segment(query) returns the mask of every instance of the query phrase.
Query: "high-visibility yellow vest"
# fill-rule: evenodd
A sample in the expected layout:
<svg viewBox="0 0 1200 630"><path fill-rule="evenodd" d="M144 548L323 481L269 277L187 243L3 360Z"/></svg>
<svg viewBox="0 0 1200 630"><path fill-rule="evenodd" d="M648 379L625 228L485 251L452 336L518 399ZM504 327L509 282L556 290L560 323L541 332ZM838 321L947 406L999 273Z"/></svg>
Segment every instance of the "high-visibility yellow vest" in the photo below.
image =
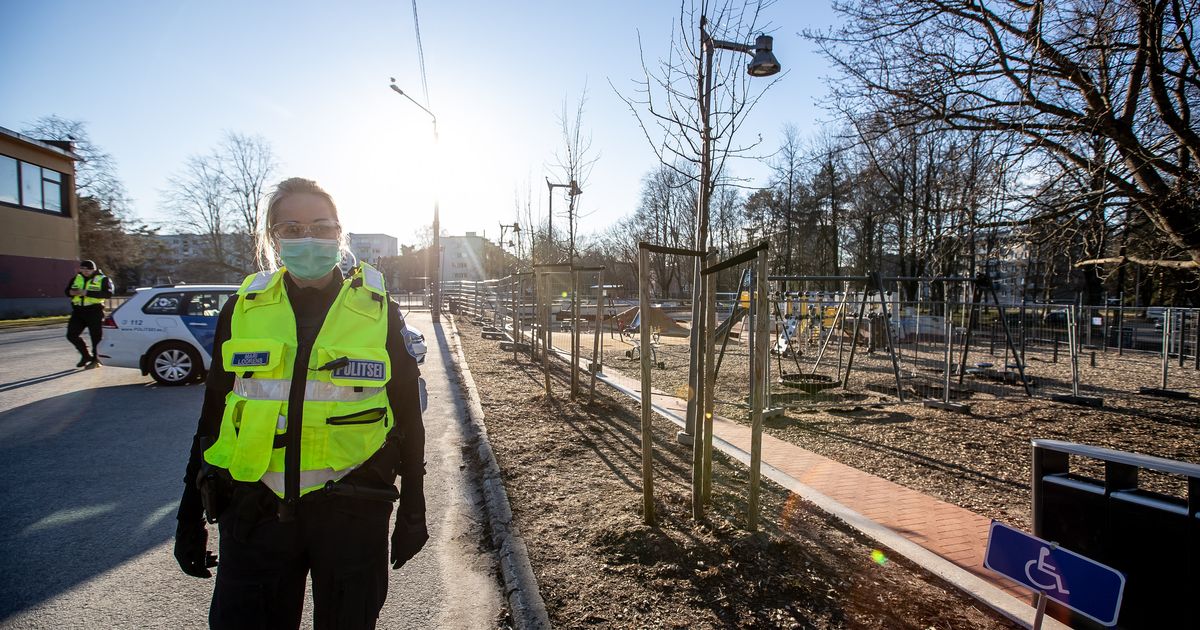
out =
<svg viewBox="0 0 1200 630"><path fill-rule="evenodd" d="M300 450L300 495L306 494L346 475L381 448L395 419L384 388L391 377L391 364L386 348L387 326L387 299L381 273L364 263L345 280L318 333L307 365L305 378ZM231 336L222 346L222 367L235 375L233 390L227 395L218 440L203 454L209 463L227 469L234 480L250 482L262 480L281 498L285 496L283 439L289 416L289 398L297 355L296 320L288 299L282 270L250 275L240 287L231 322Z"/></svg>
<svg viewBox="0 0 1200 630"><path fill-rule="evenodd" d="M77 274L71 284L71 289L91 291L99 291L103 289L104 275L98 272L90 278L86 278L81 274ZM72 304L78 306L86 306L103 303L105 299L101 298L88 297L86 296L72 296L71 299Z"/></svg>

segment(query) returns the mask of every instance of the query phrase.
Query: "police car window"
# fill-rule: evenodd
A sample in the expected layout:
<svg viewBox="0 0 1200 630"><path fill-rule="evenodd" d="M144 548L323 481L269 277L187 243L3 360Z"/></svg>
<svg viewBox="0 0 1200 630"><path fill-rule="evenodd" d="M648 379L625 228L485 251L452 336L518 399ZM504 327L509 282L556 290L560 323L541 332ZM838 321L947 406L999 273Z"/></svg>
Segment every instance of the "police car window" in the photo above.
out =
<svg viewBox="0 0 1200 630"><path fill-rule="evenodd" d="M219 315L220 309L224 302L228 299L227 295L214 292L206 292L202 293L189 293L186 305L186 315L192 316L215 317Z"/></svg>
<svg viewBox="0 0 1200 630"><path fill-rule="evenodd" d="M183 293L163 293L152 298L142 309L144 313L152 315L175 315L179 314L181 305L183 301Z"/></svg>

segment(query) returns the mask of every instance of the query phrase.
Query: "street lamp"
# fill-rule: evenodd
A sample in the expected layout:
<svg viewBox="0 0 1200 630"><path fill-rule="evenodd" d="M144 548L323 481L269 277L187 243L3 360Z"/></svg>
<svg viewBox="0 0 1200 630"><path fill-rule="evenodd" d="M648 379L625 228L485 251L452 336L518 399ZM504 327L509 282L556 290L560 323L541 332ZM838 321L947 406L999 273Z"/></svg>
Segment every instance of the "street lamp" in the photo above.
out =
<svg viewBox="0 0 1200 630"><path fill-rule="evenodd" d="M549 244L552 257L554 243L552 226L553 188L567 188L569 196L574 197L582 193L582 191L577 184L576 180L572 180L567 184L561 184L551 183L547 177L546 182L548 189L549 204L548 217L548 234Z"/></svg>
<svg viewBox="0 0 1200 630"><path fill-rule="evenodd" d="M507 231L511 230L513 234L513 240L508 242L508 247L515 247L516 251L517 267L519 268L521 252L521 246L520 237L521 229L519 223L515 222L511 224L500 224L501 231L500 244L502 251L505 246L505 238Z"/></svg>
<svg viewBox="0 0 1200 630"><path fill-rule="evenodd" d="M440 242L440 231L439 202L435 186L434 214L432 227L433 233L432 251L438 259L438 263L432 274L431 289L431 318L433 323L438 324L440 320L440 285L441 277ZM438 141L437 122L436 115L426 107L421 104L399 88L393 76L389 88L407 99L430 116L432 120L435 146Z"/></svg>
<svg viewBox="0 0 1200 630"><path fill-rule="evenodd" d="M712 67L715 50L720 49L741 52L752 56L746 72L753 77L766 77L778 73L782 67L773 54L773 37L760 34L753 45L713 39L707 31L707 17L702 15L700 19L700 36L703 59L698 68L698 100L700 109L701 133L701 167L696 232L696 251L707 251L712 168L710 115L712 98ZM687 443L695 433L696 422L699 415L696 398L701 370L699 363L706 334L706 322L702 321L701 304L708 297L703 294L701 272L703 261L696 258L693 277L692 333L691 354L689 364L689 381L690 391L688 399L685 431L679 437L680 442Z"/></svg>

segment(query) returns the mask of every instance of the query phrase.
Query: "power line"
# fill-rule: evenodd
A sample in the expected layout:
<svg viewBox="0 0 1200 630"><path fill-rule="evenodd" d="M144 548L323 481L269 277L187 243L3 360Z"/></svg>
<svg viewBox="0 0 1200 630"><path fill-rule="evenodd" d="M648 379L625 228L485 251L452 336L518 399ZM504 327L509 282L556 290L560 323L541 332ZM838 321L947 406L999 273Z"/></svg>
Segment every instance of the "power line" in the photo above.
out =
<svg viewBox="0 0 1200 630"><path fill-rule="evenodd" d="M421 81L426 108L430 108L430 103L425 62L424 57L419 25L418 9L416 0L412 0L414 23Z"/></svg>

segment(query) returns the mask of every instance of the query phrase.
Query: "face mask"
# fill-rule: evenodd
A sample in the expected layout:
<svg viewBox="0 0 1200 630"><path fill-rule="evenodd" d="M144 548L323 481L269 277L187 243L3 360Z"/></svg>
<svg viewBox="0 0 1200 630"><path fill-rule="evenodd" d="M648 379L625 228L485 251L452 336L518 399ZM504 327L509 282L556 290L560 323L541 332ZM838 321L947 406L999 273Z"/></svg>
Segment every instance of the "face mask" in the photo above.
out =
<svg viewBox="0 0 1200 630"><path fill-rule="evenodd" d="M296 277L307 280L317 280L329 274L342 258L338 240L307 237L299 239L279 239L280 250L279 254L286 269Z"/></svg>

